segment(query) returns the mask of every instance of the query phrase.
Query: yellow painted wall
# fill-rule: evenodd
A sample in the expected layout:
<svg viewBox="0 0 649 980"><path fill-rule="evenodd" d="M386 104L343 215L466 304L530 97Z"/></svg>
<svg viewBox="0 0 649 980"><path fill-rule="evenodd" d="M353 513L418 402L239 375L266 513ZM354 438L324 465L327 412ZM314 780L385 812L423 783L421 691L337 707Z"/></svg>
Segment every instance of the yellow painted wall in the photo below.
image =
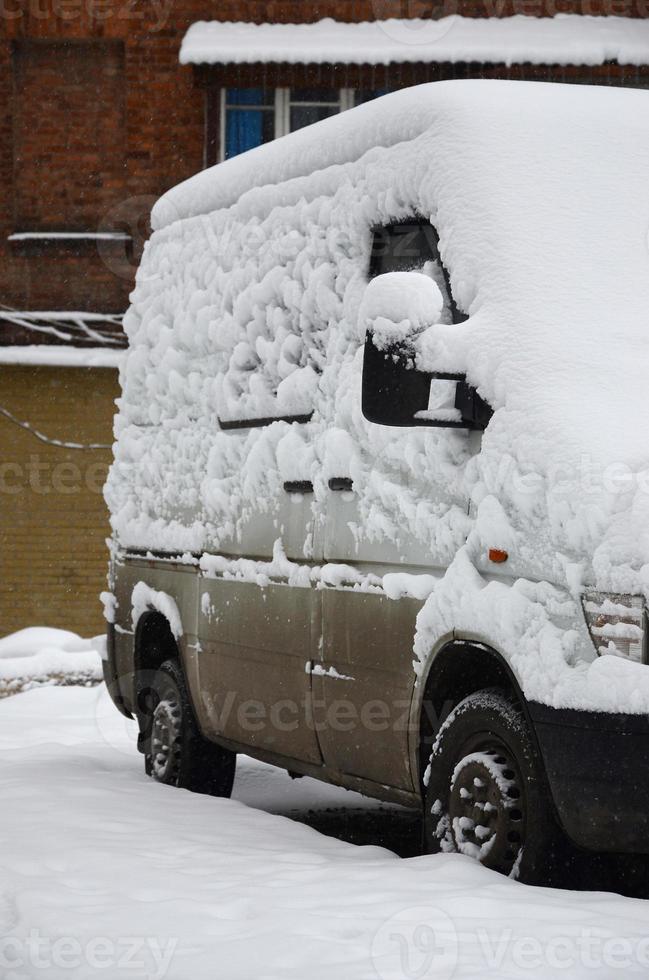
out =
<svg viewBox="0 0 649 980"><path fill-rule="evenodd" d="M37 625L66 628L88 637L103 632L105 626L98 595L106 583L108 516L101 489L111 457L111 449L68 449L46 444L4 417L0 417L0 636L28 626ZM0 366L0 406L51 438L79 443L111 443L114 402L119 392L117 371L112 369L9 366Z"/></svg>

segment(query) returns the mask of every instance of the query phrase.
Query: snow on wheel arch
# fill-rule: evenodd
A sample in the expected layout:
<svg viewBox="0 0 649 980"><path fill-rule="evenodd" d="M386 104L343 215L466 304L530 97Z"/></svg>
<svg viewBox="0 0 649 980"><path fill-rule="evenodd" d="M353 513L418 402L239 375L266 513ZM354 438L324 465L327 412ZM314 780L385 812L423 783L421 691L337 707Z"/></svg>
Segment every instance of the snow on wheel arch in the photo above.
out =
<svg viewBox="0 0 649 980"><path fill-rule="evenodd" d="M162 591L155 590L140 580L133 588L131 599L133 629L136 630L141 617L148 611L158 611L167 621L175 640L180 640L183 634L183 628L180 613L176 601L169 595Z"/></svg>

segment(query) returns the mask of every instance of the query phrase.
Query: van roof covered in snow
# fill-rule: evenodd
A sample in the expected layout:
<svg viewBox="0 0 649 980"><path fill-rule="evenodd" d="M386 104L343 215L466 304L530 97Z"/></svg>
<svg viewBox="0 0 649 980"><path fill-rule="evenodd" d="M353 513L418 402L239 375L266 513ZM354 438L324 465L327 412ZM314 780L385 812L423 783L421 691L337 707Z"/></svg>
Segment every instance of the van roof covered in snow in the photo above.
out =
<svg viewBox="0 0 649 980"><path fill-rule="evenodd" d="M153 207L152 224L155 231L176 220L210 212L231 205L249 189L282 183L326 168L355 161L376 147L386 147L414 139L429 130L434 137L456 142L457 152L469 153L475 164L489 164L495 140L500 149L499 172L505 173L507 148L518 139L524 116L526 129L538 127L550 143L559 133L571 132L577 145L591 137L617 143L626 154L633 149L637 129L647 132L648 93L637 90L499 80L453 80L420 85L390 94L310 126L203 171L169 190ZM563 148L569 165L569 146Z"/></svg>

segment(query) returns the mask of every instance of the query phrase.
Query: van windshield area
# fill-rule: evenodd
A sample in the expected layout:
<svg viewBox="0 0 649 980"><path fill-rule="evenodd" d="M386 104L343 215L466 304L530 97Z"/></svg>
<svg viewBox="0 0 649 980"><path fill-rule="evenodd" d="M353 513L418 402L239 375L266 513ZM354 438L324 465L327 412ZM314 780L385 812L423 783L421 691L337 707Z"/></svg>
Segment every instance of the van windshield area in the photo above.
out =
<svg viewBox="0 0 649 980"><path fill-rule="evenodd" d="M449 324L462 322L468 318L458 309L451 292L448 273L441 260L439 252L439 237L434 227L423 218L415 217L373 228L369 273L369 279L388 272L417 271L430 276L437 283L444 299L444 305L441 322Z"/></svg>

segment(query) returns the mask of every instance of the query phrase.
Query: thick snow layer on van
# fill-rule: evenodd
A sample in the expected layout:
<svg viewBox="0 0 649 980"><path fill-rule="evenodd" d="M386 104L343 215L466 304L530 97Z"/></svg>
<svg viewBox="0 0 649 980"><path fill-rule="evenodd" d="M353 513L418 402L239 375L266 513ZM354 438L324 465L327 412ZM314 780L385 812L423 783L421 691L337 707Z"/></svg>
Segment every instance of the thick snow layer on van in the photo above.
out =
<svg viewBox="0 0 649 980"><path fill-rule="evenodd" d="M646 64L649 60L649 25L645 20L611 16L559 15L551 17L512 16L508 17L478 18L453 15L437 19L425 18L392 19L358 23L345 23L327 19L311 24L264 24L224 22L197 22L190 27L182 43L180 63L247 63L272 62L301 63L383 64L410 62L452 62L568 64L601 64L609 59L624 64Z"/></svg>
<svg viewBox="0 0 649 980"><path fill-rule="evenodd" d="M638 91L507 82L465 81L422 86L386 97L207 171L166 195L154 211L157 230L146 248L125 326L130 342L117 425L118 446L107 489L115 534L121 547L235 554L250 527L271 524L274 538L282 538L287 526L279 518L286 480L313 481L313 515L321 519L331 505L328 477L351 477L359 508L351 533L399 562L411 562L415 545L431 569L452 566L421 612L416 649L420 661L454 617L486 635L514 663L527 694L556 705L649 711L649 683L644 666L631 664L617 696L606 693L575 599L584 584L607 591L649 594L649 409L645 386L649 346L649 93ZM421 368L464 372L495 411L484 436L439 429L389 429L367 423L360 410L363 327L358 317L368 278L372 227L423 214L435 224L456 303L469 317L463 324L430 326L421 337L418 356ZM507 574L523 582L517 592L490 587L489 547L509 551ZM311 524L289 559L340 560L342 555L322 552ZM481 624L462 597L488 595ZM259 418L278 420L261 428L228 428ZM552 582L564 596L560 602L535 584Z"/></svg>

